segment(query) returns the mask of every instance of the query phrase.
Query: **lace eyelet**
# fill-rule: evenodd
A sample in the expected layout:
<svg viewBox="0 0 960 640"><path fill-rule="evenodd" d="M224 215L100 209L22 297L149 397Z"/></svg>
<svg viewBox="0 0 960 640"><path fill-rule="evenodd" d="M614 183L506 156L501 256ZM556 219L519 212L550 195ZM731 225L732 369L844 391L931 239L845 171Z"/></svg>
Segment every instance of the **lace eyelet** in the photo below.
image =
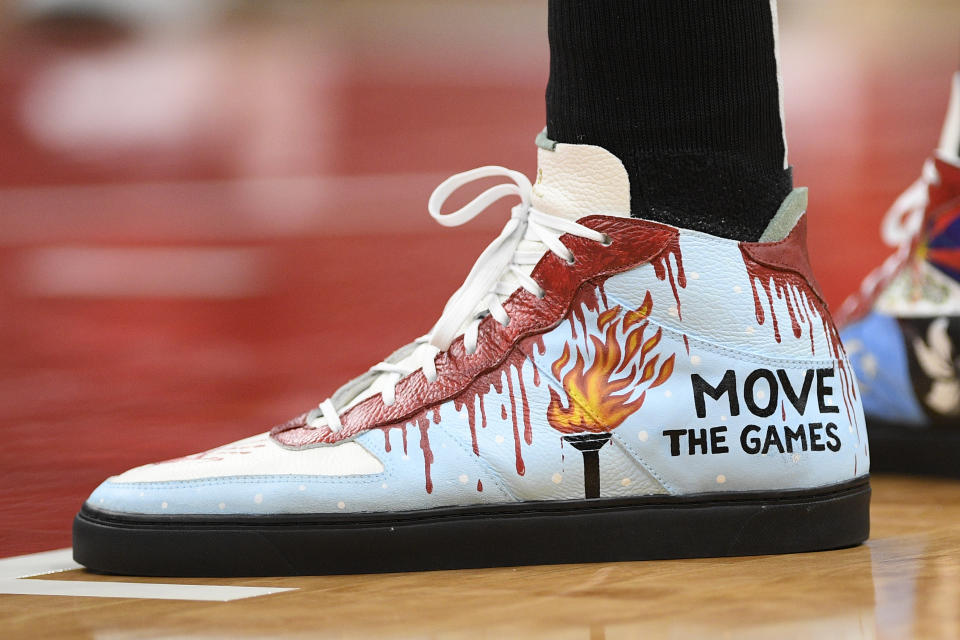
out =
<svg viewBox="0 0 960 640"><path fill-rule="evenodd" d="M613 243L613 238L606 234L603 234L603 238L601 239L600 244L605 247L610 247Z"/></svg>
<svg viewBox="0 0 960 640"><path fill-rule="evenodd" d="M574 255L570 259L565 261L568 266L572 266L576 264L576 259Z"/></svg>

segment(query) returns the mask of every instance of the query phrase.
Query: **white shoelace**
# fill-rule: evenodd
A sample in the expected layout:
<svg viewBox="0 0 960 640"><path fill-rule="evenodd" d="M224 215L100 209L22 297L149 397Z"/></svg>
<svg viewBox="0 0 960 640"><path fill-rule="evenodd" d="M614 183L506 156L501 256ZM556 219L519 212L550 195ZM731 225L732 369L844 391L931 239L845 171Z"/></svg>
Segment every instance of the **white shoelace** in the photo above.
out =
<svg viewBox="0 0 960 640"><path fill-rule="evenodd" d="M881 237L887 245L897 249L883 263L868 274L862 282L859 291L846 299L838 312L838 316L849 317L863 301L872 300L879 288L888 284L910 258L913 248L915 238L921 230L926 209L928 205L928 190L931 185L939 184L940 177L932 160L926 160L920 177L897 198L885 215L881 224Z"/></svg>
<svg viewBox="0 0 960 640"><path fill-rule="evenodd" d="M499 235L480 255L463 284L449 299L439 319L428 334L416 340L412 346L412 357L406 357L397 362L381 362L370 369L369 383L355 393L354 398L363 397L363 391L379 385L385 406L395 403L395 389L400 380L420 369L430 384L437 379L435 358L462 334L467 355L476 352L480 322L489 314L503 326L508 326L511 319L501 303L519 287L540 298L545 295L544 289L528 274L547 250L571 264L575 261L574 254L559 240L562 235L569 234L609 245L609 236L570 220L541 212L531 206L532 186L526 176L519 172L496 166L485 166L451 176L435 189L428 202L428 212L441 225L449 227L459 226L473 219L495 202L506 197L519 197L520 203L511 209L511 217ZM446 214L440 212L448 197L461 187L471 182L490 177L504 177L512 180L487 189L459 210ZM342 427L339 411L331 397L307 414L308 425L316 428L325 424L336 434Z"/></svg>

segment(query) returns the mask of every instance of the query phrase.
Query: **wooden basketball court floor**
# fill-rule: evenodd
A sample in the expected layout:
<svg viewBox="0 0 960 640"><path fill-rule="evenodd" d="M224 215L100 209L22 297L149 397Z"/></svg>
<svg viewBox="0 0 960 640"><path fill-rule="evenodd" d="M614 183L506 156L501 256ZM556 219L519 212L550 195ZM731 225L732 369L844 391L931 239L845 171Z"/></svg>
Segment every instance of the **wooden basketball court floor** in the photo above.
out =
<svg viewBox="0 0 960 640"><path fill-rule="evenodd" d="M533 137L542 126L547 63L544 2L470 3L464 1L368 0L349 3L272 2L270 7L205 3L191 15L131 16L115 21L24 18L7 2L0 9L0 474L0 638L332 637L729 638L960 638L960 481L875 476L872 539L860 548L793 556L519 568L384 575L230 580L150 580L90 575L69 563L70 521L86 494L105 477L135 465L190 453L255 433L303 410L430 324L477 255L504 222L505 209L454 231L434 227L424 209L430 190L447 174L485 164L501 164L534 173ZM787 133L797 183L811 187L812 261L833 306L889 251L879 241L878 223L887 206L915 177L936 141L947 98L948 78L960 59L960 7L954 1L781 1Z"/></svg>

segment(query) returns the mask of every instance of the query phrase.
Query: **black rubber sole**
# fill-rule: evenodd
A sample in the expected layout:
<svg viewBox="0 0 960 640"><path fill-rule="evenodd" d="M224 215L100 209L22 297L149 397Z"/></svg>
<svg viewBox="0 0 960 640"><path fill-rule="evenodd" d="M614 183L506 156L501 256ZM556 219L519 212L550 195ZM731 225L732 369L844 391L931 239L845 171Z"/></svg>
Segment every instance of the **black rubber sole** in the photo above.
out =
<svg viewBox="0 0 960 640"><path fill-rule="evenodd" d="M960 478L960 428L945 428L937 427L922 429L906 427L868 418L867 427L870 450L870 466L872 472L883 472L955 478Z"/></svg>
<svg viewBox="0 0 960 640"><path fill-rule="evenodd" d="M777 554L832 549L861 544L869 535L870 483L866 477L840 485L802 491L707 494L683 497L661 496L624 499L599 499L445 508L403 513L217 517L183 516L133 516L99 511L85 505L74 521L73 536L74 560L92 570L106 573L153 576L236 576L371 573L524 565Z"/></svg>

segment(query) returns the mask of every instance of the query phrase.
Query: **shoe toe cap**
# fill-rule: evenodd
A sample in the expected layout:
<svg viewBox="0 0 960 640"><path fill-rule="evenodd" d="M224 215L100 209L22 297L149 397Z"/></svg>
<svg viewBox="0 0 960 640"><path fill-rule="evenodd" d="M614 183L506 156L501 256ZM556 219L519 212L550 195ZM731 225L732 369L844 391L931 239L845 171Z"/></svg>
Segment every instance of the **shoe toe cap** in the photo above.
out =
<svg viewBox="0 0 960 640"><path fill-rule="evenodd" d="M215 514L252 514L330 512L344 510L350 497L350 487L361 487L378 481L385 469L379 459L359 444L350 442L331 447L320 447L305 451L292 451L274 444L265 433L214 450L169 461L141 466L110 478L99 486L86 501L87 508L116 513L158 515Z"/></svg>

